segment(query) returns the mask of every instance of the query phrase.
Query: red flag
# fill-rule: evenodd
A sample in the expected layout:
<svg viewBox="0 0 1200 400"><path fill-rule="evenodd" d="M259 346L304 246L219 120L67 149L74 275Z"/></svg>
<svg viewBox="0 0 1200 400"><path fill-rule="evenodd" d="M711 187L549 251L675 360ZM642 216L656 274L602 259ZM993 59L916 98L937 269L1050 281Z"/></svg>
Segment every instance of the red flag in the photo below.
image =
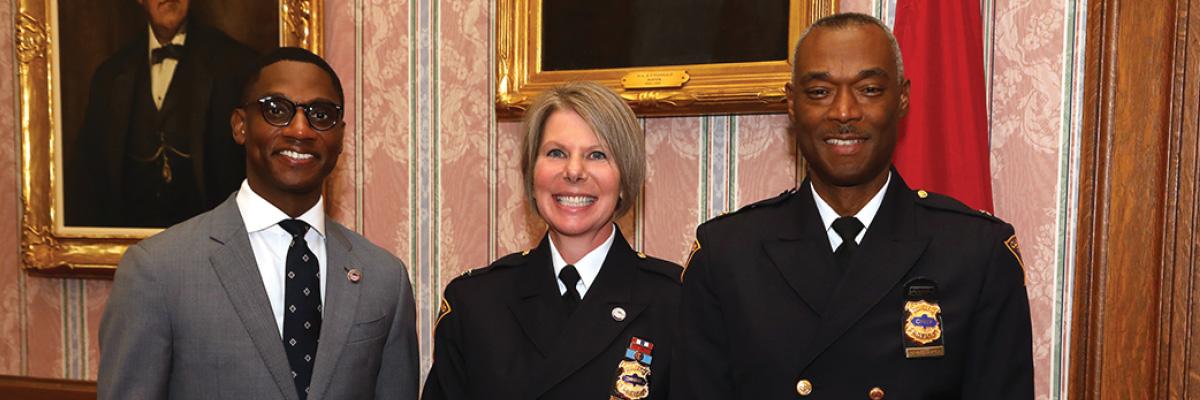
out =
<svg viewBox="0 0 1200 400"><path fill-rule="evenodd" d="M904 75L911 80L909 113L900 123L895 165L910 187L947 194L974 208L992 210L991 176L989 170L990 151L983 64L982 28L979 1L897 0L894 32L900 45L904 62Z"/></svg>

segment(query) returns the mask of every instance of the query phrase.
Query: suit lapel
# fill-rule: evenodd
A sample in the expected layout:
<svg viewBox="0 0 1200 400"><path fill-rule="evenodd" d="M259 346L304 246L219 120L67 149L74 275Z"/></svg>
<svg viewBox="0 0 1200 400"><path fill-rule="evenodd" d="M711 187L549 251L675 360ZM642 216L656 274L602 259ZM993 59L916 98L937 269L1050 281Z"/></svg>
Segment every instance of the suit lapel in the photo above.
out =
<svg viewBox="0 0 1200 400"><path fill-rule="evenodd" d="M148 81L149 77L148 55L146 51L148 38L148 34L143 34L141 51L134 51L133 56L126 61L114 79L113 88L108 119L111 124L105 134L106 155L108 154L106 165L108 176L112 177L112 184L111 193L118 194L122 192L122 161L125 153L127 137L136 89L139 77L144 76Z"/></svg>
<svg viewBox="0 0 1200 400"><path fill-rule="evenodd" d="M779 270L784 279L810 308L819 315L823 315L823 308L828 299L828 280L823 273L832 269L834 263L828 238L812 197L812 192L805 183L796 195L796 199L785 210L785 214L780 220L796 222L782 224L785 230L777 240L764 243L764 250L772 262Z"/></svg>
<svg viewBox="0 0 1200 400"><path fill-rule="evenodd" d="M554 353L548 360L531 386L530 398L537 398L575 372L609 348L611 344L640 314L648 304L649 291L638 291L641 296L635 297L633 288L637 283L637 256L618 231L600 271L575 313L569 318L557 342ZM622 321L616 321L610 316L614 307L622 307L627 315Z"/></svg>
<svg viewBox="0 0 1200 400"><path fill-rule="evenodd" d="M800 369L805 368L891 291L916 263L928 244L929 238L916 236L912 193L895 172L879 211L864 237L860 250L845 278L832 295L827 318L823 318L811 345L806 348L800 359ZM900 318L900 305L896 305L896 318Z"/></svg>
<svg viewBox="0 0 1200 400"><path fill-rule="evenodd" d="M214 224L210 238L221 245L210 257L210 262L225 291L228 298L273 378L282 395L287 399L298 400L290 369L266 291L261 279L250 242L235 201L235 194L214 210Z"/></svg>
<svg viewBox="0 0 1200 400"><path fill-rule="evenodd" d="M202 197L206 194L205 187L205 149L208 113L193 111L207 109L215 80L204 66L205 61L212 55L207 54L206 33L199 24L192 24L191 32L188 36L184 55L178 63L165 96L159 117L163 118L169 113L180 113L181 120L178 126L188 138L196 190ZM204 198L202 204L213 200Z"/></svg>
<svg viewBox="0 0 1200 400"><path fill-rule="evenodd" d="M362 272L363 279L370 279L370 266L361 264L353 254L351 245L338 225L329 220L326 241L327 261L326 294L323 309L321 333L310 389L312 398L317 399L322 398L330 383L339 359L348 339L350 329L354 323L360 297L362 283L352 283L344 276L350 269L357 268Z"/></svg>
<svg viewBox="0 0 1200 400"><path fill-rule="evenodd" d="M528 338L543 357L550 356L558 333L565 321L565 307L554 276L549 245L549 239L547 235L535 249L526 255L527 264L520 267L522 270L516 299L508 305L517 321Z"/></svg>

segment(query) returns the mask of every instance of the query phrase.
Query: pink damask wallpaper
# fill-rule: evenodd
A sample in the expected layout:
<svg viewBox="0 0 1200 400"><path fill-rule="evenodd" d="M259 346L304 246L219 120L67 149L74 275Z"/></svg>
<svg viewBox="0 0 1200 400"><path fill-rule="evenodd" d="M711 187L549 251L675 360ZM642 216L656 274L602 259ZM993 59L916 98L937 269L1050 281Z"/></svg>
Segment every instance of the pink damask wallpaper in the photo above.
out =
<svg viewBox="0 0 1200 400"><path fill-rule="evenodd" d="M423 366L428 367L434 318L441 290L452 277L497 257L532 246L545 229L526 209L516 164L520 134L517 122L496 122L492 106L495 0L410 0L390 1L326 0L326 55L343 80L348 101L346 149L330 186L332 215L407 261L416 290ZM1039 398L1058 398L1066 324L1061 306L1069 303L1064 252L1074 223L1066 200L1072 191L1070 164L1078 76L1074 73L1082 43L1082 17L1076 0L984 2L990 72L993 183L997 214L1015 225L1022 242L1033 309ZM697 223L792 187L796 179L793 144L786 132L786 115L644 118L650 173L641 206L621 225L635 246L653 255L683 263ZM0 239L12 245L0 254L0 374L95 379L97 362L96 331L110 281L34 278L21 272L17 251L19 198L14 194L0 197L0 222ZM9 136L11 146L0 146L0 187L18 188L16 136ZM886 16L895 2L875 0L842 0L842 9ZM12 8L0 8L0 54L12 54ZM11 79L0 81L0 105L15 109ZM13 76L15 59L0 57L0 69ZM0 125L16 131L12 113L0 113Z"/></svg>

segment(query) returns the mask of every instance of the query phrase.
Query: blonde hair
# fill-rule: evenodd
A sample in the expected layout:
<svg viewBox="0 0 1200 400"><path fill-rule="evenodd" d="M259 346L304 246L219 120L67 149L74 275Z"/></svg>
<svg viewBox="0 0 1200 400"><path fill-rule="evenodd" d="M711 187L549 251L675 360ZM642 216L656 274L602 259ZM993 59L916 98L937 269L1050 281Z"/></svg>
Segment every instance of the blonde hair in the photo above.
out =
<svg viewBox="0 0 1200 400"><path fill-rule="evenodd" d="M524 132L520 165L523 177L524 190L530 205L537 212L533 191L533 169L538 157L546 122L555 111L568 110L577 113L589 126L609 153L618 170L620 179L620 196L613 218L615 220L625 214L636 202L640 195L645 179L646 167L644 137L641 126L632 110L616 93L597 83L584 81L564 84L550 89L540 95L526 113L522 126Z"/></svg>

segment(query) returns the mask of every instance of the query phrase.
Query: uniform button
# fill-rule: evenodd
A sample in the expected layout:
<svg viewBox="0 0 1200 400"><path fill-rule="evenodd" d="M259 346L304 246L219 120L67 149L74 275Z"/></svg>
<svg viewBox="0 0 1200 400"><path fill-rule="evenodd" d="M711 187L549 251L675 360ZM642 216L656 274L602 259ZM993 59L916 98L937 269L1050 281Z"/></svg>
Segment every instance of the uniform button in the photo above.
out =
<svg viewBox="0 0 1200 400"><path fill-rule="evenodd" d="M813 390L812 384L809 380L805 379L800 379L796 385L796 389L798 394L802 396L807 396L811 394Z"/></svg>
<svg viewBox="0 0 1200 400"><path fill-rule="evenodd" d="M875 387L869 390L868 396L872 400L882 400L885 394L883 390L879 387Z"/></svg>

